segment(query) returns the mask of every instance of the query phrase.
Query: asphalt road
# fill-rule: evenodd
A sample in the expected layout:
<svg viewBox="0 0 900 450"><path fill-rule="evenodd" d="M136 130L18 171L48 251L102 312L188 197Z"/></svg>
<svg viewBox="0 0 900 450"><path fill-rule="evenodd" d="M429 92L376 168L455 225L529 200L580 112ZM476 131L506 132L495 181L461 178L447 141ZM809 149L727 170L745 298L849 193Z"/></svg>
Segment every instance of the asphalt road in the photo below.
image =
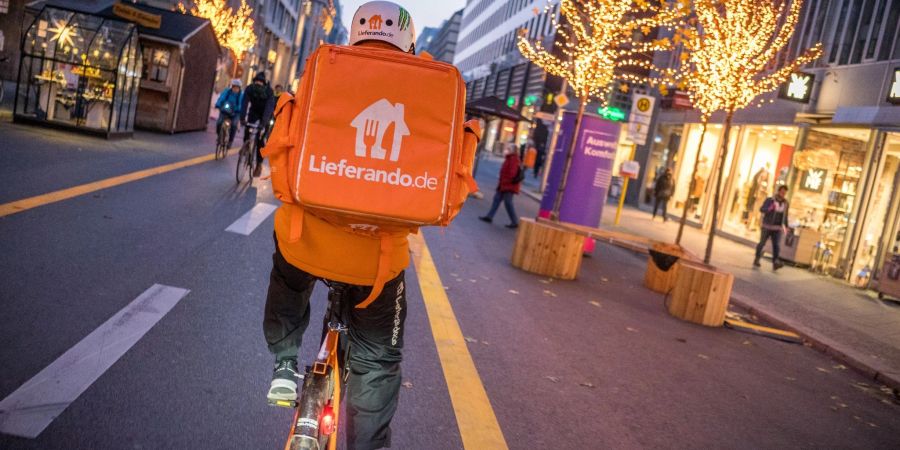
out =
<svg viewBox="0 0 900 450"><path fill-rule="evenodd" d="M897 448L900 444L900 404L891 394L812 349L728 330L694 326L667 316L661 296L642 287L644 258L604 244L584 262L578 282L553 281L518 271L508 264L515 232L505 228L502 209L491 226L476 220L489 207L490 195L469 202L451 228L427 230L423 233L509 448ZM282 446L291 412L266 406L265 398L272 362L262 337L261 319L273 247L271 216L247 237L224 230L259 201L277 203L266 191L234 187L234 156L223 162L204 163L0 218L0 399L5 398L157 282L191 291L34 440L0 434L0 449L189 449L199 448L274 449ZM140 140L110 142L0 122L0 203L203 154L211 148L212 136L201 133L171 137L140 134ZM408 311L400 408L394 422L394 449L458 449L463 445L413 267L407 273ZM487 192L495 184L496 163L481 166L479 180ZM535 215L536 203L520 196L516 204L523 215ZM313 303L314 318L323 314L324 289L317 289ZM316 343L314 330L302 353L308 360Z"/></svg>

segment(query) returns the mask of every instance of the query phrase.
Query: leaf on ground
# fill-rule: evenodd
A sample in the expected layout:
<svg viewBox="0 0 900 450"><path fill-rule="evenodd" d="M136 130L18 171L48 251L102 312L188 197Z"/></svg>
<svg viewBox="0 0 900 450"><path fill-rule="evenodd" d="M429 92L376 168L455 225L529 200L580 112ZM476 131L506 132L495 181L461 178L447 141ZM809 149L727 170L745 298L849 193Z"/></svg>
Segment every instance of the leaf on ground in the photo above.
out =
<svg viewBox="0 0 900 450"><path fill-rule="evenodd" d="M816 367L817 370L824 373L830 373L830 371L824 368L820 367Z"/></svg>
<svg viewBox="0 0 900 450"><path fill-rule="evenodd" d="M457 253L454 253L453 256L455 259L459 259L460 257L461 256Z"/></svg>
<svg viewBox="0 0 900 450"><path fill-rule="evenodd" d="M520 294L519 293L518 291L510 289L509 291L508 289L508 293L516 295Z"/></svg>
<svg viewBox="0 0 900 450"><path fill-rule="evenodd" d="M626 330L630 332L638 332L638 330L632 327L626 327Z"/></svg>
<svg viewBox="0 0 900 450"><path fill-rule="evenodd" d="M549 290L543 290L544 295L545 295L553 297L557 297L557 295L553 292Z"/></svg>
<svg viewBox="0 0 900 450"><path fill-rule="evenodd" d="M837 403L836 407L837 406L841 408L847 408L848 406L847 404L841 403Z"/></svg>
<svg viewBox="0 0 900 450"><path fill-rule="evenodd" d="M697 356L702 359L709 360L710 358L709 356L702 354L698 354Z"/></svg>
<svg viewBox="0 0 900 450"><path fill-rule="evenodd" d="M460 278L456 278L455 281L457 282L461 282L464 281Z"/></svg>
<svg viewBox="0 0 900 450"><path fill-rule="evenodd" d="M596 388L594 387L596 386L589 382L584 382L580 383L580 387L581 386L589 388Z"/></svg>
<svg viewBox="0 0 900 450"><path fill-rule="evenodd" d="M609 281L609 279L605 277L601 277L600 279L602 283L605 283Z"/></svg>
<svg viewBox="0 0 900 450"><path fill-rule="evenodd" d="M478 281L475 279L470 279L468 280L472 283L476 283Z"/></svg>
<svg viewBox="0 0 900 450"><path fill-rule="evenodd" d="M487 341L482 341L480 342L484 345L489 345L491 344Z"/></svg>
<svg viewBox="0 0 900 450"><path fill-rule="evenodd" d="M597 307L601 307L601 306L600 302L593 300L588 302L590 304Z"/></svg>
<svg viewBox="0 0 900 450"><path fill-rule="evenodd" d="M744 345L753 345L753 343L752 342L748 340L745 340L741 343Z"/></svg>
<svg viewBox="0 0 900 450"><path fill-rule="evenodd" d="M459 278L459 275L455 273L450 273L450 276L455 278Z"/></svg>
<svg viewBox="0 0 900 450"><path fill-rule="evenodd" d="M487 276L482 275L481 278L484 280L490 280L491 278Z"/></svg>
<svg viewBox="0 0 900 450"><path fill-rule="evenodd" d="M560 380L560 378L555 376L545 376L544 378L549 380L554 383L558 383Z"/></svg>
<svg viewBox="0 0 900 450"><path fill-rule="evenodd" d="M868 425L873 428L878 428L878 427L875 423L869 422L868 421Z"/></svg>
<svg viewBox="0 0 900 450"><path fill-rule="evenodd" d="M797 379L793 377L785 377L786 380L791 381L796 381Z"/></svg>
<svg viewBox="0 0 900 450"><path fill-rule="evenodd" d="M839 400L839 397L838 396L834 396L834 395L830 397L833 400Z"/></svg>
<svg viewBox="0 0 900 450"><path fill-rule="evenodd" d="M831 367L834 369L843 370L845 370L847 369L847 367L841 364L839 364Z"/></svg>
<svg viewBox="0 0 900 450"><path fill-rule="evenodd" d="M464 339L468 342L472 343L476 343L479 342L478 339L477 339L470 337L465 337Z"/></svg>
<svg viewBox="0 0 900 450"><path fill-rule="evenodd" d="M676 338L676 341L683 343L687 343L687 340L684 338Z"/></svg>
<svg viewBox="0 0 900 450"><path fill-rule="evenodd" d="M410 381L404 381L402 384L402 386L408 389L414 388L413 387L413 383Z"/></svg>

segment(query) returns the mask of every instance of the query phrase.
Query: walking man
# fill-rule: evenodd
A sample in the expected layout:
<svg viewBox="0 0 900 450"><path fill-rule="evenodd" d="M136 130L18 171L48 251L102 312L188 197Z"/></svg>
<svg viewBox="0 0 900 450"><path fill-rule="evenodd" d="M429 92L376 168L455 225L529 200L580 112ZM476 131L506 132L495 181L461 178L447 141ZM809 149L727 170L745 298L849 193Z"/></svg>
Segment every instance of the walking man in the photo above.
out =
<svg viewBox="0 0 900 450"><path fill-rule="evenodd" d="M517 151L514 144L507 144L505 152L505 159L500 171L500 177L491 208L487 215L478 218L484 222L491 223L495 214L497 211L502 200L510 219L510 224L506 225L507 228L518 228L518 218L515 211L513 203L513 196L519 193L520 185L524 177L524 168L522 168Z"/></svg>
<svg viewBox="0 0 900 450"><path fill-rule="evenodd" d="M654 188L654 193L655 201L653 211L652 219L655 219L658 210L661 205L662 208L662 218L665 223L667 220L667 204L673 192L674 184L671 168L666 168L662 174L657 179Z"/></svg>
<svg viewBox="0 0 900 450"><path fill-rule="evenodd" d="M776 194L772 197L766 198L759 211L763 214L760 241L756 248L755 258L753 264L754 267L760 267L760 259L762 255L766 240L771 238L772 242L773 264L773 271L776 271L785 265L779 260L781 238L787 232L788 216L788 202L785 197L788 190L787 185L782 185L777 188Z"/></svg>

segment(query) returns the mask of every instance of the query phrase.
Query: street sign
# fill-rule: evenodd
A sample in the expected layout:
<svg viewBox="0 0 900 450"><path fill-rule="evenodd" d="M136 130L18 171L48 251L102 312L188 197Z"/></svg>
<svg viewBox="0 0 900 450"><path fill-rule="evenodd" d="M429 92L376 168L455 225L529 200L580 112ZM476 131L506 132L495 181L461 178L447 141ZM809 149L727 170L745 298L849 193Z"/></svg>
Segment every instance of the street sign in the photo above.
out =
<svg viewBox="0 0 900 450"><path fill-rule="evenodd" d="M778 94L778 98L801 103L808 103L810 98L814 81L814 74L798 72L791 74L789 79L780 87Z"/></svg>
<svg viewBox="0 0 900 450"><path fill-rule="evenodd" d="M558 95L554 98L554 103L559 107L564 107L569 101L568 97L563 93Z"/></svg>
<svg viewBox="0 0 900 450"><path fill-rule="evenodd" d="M638 145L645 145L652 116L655 99L651 96L639 94L633 94L633 102L629 117L628 130L627 135L629 140Z"/></svg>
<svg viewBox="0 0 900 450"><path fill-rule="evenodd" d="M117 16L136 23L147 28L159 29L161 25L161 15L152 14L140 9L122 4L117 2L113 6L113 14Z"/></svg>
<svg viewBox="0 0 900 450"><path fill-rule="evenodd" d="M637 178L640 170L640 163L636 161L631 160L622 162L620 169L620 174L622 177L633 178Z"/></svg>

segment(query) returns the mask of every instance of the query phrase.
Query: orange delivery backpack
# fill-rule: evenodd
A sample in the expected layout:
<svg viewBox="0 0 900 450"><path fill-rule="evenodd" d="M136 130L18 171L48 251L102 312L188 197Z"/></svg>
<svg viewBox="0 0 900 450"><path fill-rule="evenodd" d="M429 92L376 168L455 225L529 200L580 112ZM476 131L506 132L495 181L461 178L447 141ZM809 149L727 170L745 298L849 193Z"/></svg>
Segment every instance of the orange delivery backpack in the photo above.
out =
<svg viewBox="0 0 900 450"><path fill-rule="evenodd" d="M535 147L531 146L525 151L523 163L522 162L523 167L531 169L535 166L537 155L537 151Z"/></svg>
<svg viewBox="0 0 900 450"><path fill-rule="evenodd" d="M275 123L262 155L270 158L271 179L275 196L283 202L299 206L290 218L290 242L301 237L303 214L309 214L353 232L381 238L381 250L375 283L369 298L356 307L365 307L378 296L388 276L391 235L415 232L419 226L435 225L446 226L457 215L469 193L478 190L471 173L480 129L474 120L464 123L465 85L459 72L453 65L402 52L372 47L321 45L309 58L296 95L281 94L275 109Z"/></svg>

